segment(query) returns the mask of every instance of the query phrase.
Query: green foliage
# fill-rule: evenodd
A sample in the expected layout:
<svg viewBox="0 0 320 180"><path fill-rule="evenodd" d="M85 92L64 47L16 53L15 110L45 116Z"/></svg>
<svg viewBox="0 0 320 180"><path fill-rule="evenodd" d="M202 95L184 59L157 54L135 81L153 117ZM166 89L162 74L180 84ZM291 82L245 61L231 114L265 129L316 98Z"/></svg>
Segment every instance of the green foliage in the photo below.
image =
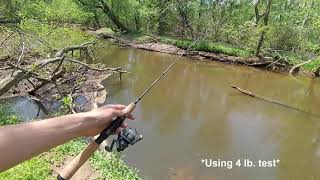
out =
<svg viewBox="0 0 320 180"><path fill-rule="evenodd" d="M64 160L67 155L71 156L75 156L84 148L86 144L84 140L82 139L75 139L77 140L72 140L69 142L61 145L49 151L50 155L50 161L53 162L58 165L62 165L62 164Z"/></svg>
<svg viewBox="0 0 320 180"><path fill-rule="evenodd" d="M302 47L300 47L300 42L304 42L303 38L301 38L295 28L291 26L282 26L281 28L275 27L271 27L268 32L270 47L274 49L279 49L283 50L288 51L292 50L293 47L300 49L304 48Z"/></svg>
<svg viewBox="0 0 320 180"><path fill-rule="evenodd" d="M61 101L63 103L63 107L66 108L74 106L73 105L73 98L69 96L65 96L67 97L63 97Z"/></svg>
<svg viewBox="0 0 320 180"><path fill-rule="evenodd" d="M17 12L18 12L21 5L21 1L17 0L11 0L7 1L1 1L0 6L0 19L8 19L12 20L13 19L17 19L19 18Z"/></svg>
<svg viewBox="0 0 320 180"><path fill-rule="evenodd" d="M78 154L86 145L85 140L81 139L76 139L52 149L47 153L38 156L12 168L0 174L0 180L41 179L53 179L51 170L53 165L52 164L60 166L63 162L67 156L74 156ZM124 179L122 180L140 179L137 173L137 170L132 168L128 166L121 160L119 156L110 153L106 154L98 150L90 159L90 165L99 172L100 178L114 179L117 180Z"/></svg>
<svg viewBox="0 0 320 180"><path fill-rule="evenodd" d="M48 177L51 173L51 169L46 159L41 156L39 156L34 158L16 166L4 172L0 173L0 180L13 180L32 179L44 179ZM0 126L5 125L16 124L22 121L14 115L13 114L6 106L1 105L0 108Z"/></svg>
<svg viewBox="0 0 320 180"><path fill-rule="evenodd" d="M123 162L120 157L112 153L105 153L98 150L90 159L90 164L93 168L97 170L98 172L103 178L119 180L124 179L122 180L140 179L137 174L137 170L130 167ZM50 151L51 156L50 160L56 163L60 164L63 162L65 155L70 155L75 156L86 146L86 142L82 139L76 139L78 140L73 140L65 144L59 146Z"/></svg>
<svg viewBox="0 0 320 180"><path fill-rule="evenodd" d="M224 45L220 43L215 43L202 40L200 41L194 41L186 39L174 39L172 38L164 37L160 39L162 41L161 42L174 45L180 48L193 50L210 52L217 53L221 53L233 56L247 57L252 56L252 53L249 51L244 50L234 47L229 46L231 45Z"/></svg>
<svg viewBox="0 0 320 180"><path fill-rule="evenodd" d="M36 179L47 179L51 174L51 169L50 165L46 159L47 158L41 157L43 156L39 156L34 158L16 166L4 172L0 173L0 180L23 180L27 179L31 180Z"/></svg>
<svg viewBox="0 0 320 180"><path fill-rule="evenodd" d="M70 96L64 96L66 97L61 97L63 98L59 101L62 102L62 107L60 109L61 113L62 112L64 111L65 113L70 111L75 105L73 101L73 98Z"/></svg>
<svg viewBox="0 0 320 180"><path fill-rule="evenodd" d="M92 18L93 14L88 12L81 11L78 7L74 0L58 0L44 1L37 0L33 1L30 1L22 6L21 7L19 13L21 18L24 19L37 19L42 21L43 22L52 23L50 22L59 23L84 23L89 20L88 19Z"/></svg>
<svg viewBox="0 0 320 180"><path fill-rule="evenodd" d="M11 112L9 108L3 105L0 105L0 126L7 125L17 124L21 122L21 120Z"/></svg>
<svg viewBox="0 0 320 180"><path fill-rule="evenodd" d="M99 32L105 34L110 34L111 35L115 33L111 28L105 27L100 29L99 28Z"/></svg>
<svg viewBox="0 0 320 180"><path fill-rule="evenodd" d="M314 72L319 66L320 68L320 58L319 57L317 58L313 61L312 62L307 64L303 66L304 69Z"/></svg>
<svg viewBox="0 0 320 180"><path fill-rule="evenodd" d="M76 27L63 26L53 25L42 23L36 20L31 19L27 19L22 22L20 26L24 30L29 33L42 38L48 44L54 49L58 49L76 44L81 44L87 41L91 41L95 39L95 37L84 32L78 28ZM33 44L33 50L41 54L46 54L52 50L45 44L41 44L37 43L39 44Z"/></svg>
<svg viewBox="0 0 320 180"><path fill-rule="evenodd" d="M141 43L149 42L154 39L148 35L144 34L145 33L135 32L130 32L132 33L128 33L121 35L128 39Z"/></svg>
<svg viewBox="0 0 320 180"><path fill-rule="evenodd" d="M135 169L125 164L120 158L119 154L111 153L107 153L107 154L100 152L96 152L92 158L90 159L90 163L95 169L99 170L99 171L104 178L115 180L135 180L142 179L138 176L137 172L139 172Z"/></svg>

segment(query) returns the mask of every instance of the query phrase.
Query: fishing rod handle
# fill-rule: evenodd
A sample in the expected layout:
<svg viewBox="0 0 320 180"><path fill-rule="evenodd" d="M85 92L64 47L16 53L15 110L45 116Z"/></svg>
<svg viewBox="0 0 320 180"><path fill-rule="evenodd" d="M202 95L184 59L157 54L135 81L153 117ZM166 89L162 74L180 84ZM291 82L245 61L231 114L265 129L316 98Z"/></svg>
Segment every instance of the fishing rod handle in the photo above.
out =
<svg viewBox="0 0 320 180"><path fill-rule="evenodd" d="M135 107L135 103L130 103L124 110L124 116L118 117L104 130L102 132L98 138L94 141L87 145L85 149L80 152L60 173L57 177L58 180L67 180L71 178L77 171L94 153L99 147L99 145L113 133L117 128L121 126L121 125L126 118L133 111Z"/></svg>
<svg viewBox="0 0 320 180"><path fill-rule="evenodd" d="M66 180L70 179L85 162L90 158L99 147L99 145L94 141L92 142L86 146L86 148L79 153L60 173L57 177L58 180Z"/></svg>

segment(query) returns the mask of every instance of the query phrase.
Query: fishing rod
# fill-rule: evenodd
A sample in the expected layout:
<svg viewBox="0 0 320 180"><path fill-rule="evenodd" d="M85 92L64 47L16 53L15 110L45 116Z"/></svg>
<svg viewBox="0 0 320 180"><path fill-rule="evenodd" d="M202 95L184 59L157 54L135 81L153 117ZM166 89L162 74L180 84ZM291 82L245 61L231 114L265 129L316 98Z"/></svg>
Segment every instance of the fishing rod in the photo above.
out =
<svg viewBox="0 0 320 180"><path fill-rule="evenodd" d="M158 78L154 80L152 84L148 86L146 90L133 102L130 103L124 110L124 115L118 117L107 127L100 133L99 137L92 142L86 146L86 148L79 153L60 173L57 177L58 180L67 180L71 178L77 171L93 154L99 147L100 144L115 132L116 128L117 130L125 120L135 108L137 103L149 92L166 73L173 67L183 54L175 60L164 70L162 74L158 76ZM119 146L117 148L118 151L122 151L130 144L132 145L142 139L142 135L139 135L136 130L132 128L127 128L129 129L124 129L123 133L118 134L118 141L113 141L111 147L105 147L108 151L112 150L114 143L119 142Z"/></svg>
<svg viewBox="0 0 320 180"><path fill-rule="evenodd" d="M201 37L191 43L187 49L182 52L180 56L171 63L147 88L134 102L129 103L124 110L124 115L118 117L107 127L101 132L97 139L90 143L60 172L57 177L58 180L67 180L71 178L77 171L94 153L98 149L100 144L110 136L114 134L115 130L118 129L125 120L135 108L137 103L154 87L157 83L180 59L184 55L186 51L189 51L193 44L197 42ZM113 140L110 146L104 147L108 151L112 151L114 145L116 144L118 152L122 151L130 145L134 145L134 144L142 139L142 135L139 135L135 128L126 128L118 134L117 140ZM208 32L206 30L206 35Z"/></svg>

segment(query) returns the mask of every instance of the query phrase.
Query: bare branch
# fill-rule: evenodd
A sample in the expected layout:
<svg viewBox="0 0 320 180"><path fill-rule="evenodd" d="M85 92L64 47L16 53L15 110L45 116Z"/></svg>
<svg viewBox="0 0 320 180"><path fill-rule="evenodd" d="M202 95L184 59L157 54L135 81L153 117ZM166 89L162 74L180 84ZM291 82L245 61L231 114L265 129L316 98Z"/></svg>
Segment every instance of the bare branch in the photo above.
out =
<svg viewBox="0 0 320 180"><path fill-rule="evenodd" d="M0 47L4 47L3 46L6 42L14 33L15 32L10 32L12 33L8 36L7 37L4 41L3 40L0 46Z"/></svg>
<svg viewBox="0 0 320 180"><path fill-rule="evenodd" d="M92 67L88 64L82 62L74 59L66 58L66 60L71 62L79 64L91 70L103 72L101 71L105 71L118 72L122 70L122 67L112 68L105 68L101 69Z"/></svg>
<svg viewBox="0 0 320 180"><path fill-rule="evenodd" d="M32 77L40 80L43 81L51 82L51 79L43 77L40 75L34 72L26 70L22 68L16 66L11 63L8 63L8 65L9 65L16 68L17 69L28 75L30 75Z"/></svg>
<svg viewBox="0 0 320 180"><path fill-rule="evenodd" d="M64 73L65 73L65 69L61 69L61 70L57 72L52 76L50 78L51 82L56 82L57 79L61 78ZM34 86L34 89L28 92L30 94L34 95L37 90L38 90L45 85L49 83L48 81L42 81L42 83L37 86Z"/></svg>
<svg viewBox="0 0 320 180"><path fill-rule="evenodd" d="M18 59L18 61L16 65L16 67L19 67L20 64L24 54L25 50L25 38L23 32L22 34L20 30L17 30L19 34L20 38L20 47L21 51L20 55Z"/></svg>
<svg viewBox="0 0 320 180"><path fill-rule="evenodd" d="M53 70L50 76L51 77L60 69L63 63L63 58L59 63L57 67Z"/></svg>
<svg viewBox="0 0 320 180"><path fill-rule="evenodd" d="M88 47L87 46L93 45L96 43L93 41L88 42L84 43L79 46L72 46L64 48L60 50L56 53L55 57L60 57L64 55L66 53L70 51L79 50L84 50Z"/></svg>

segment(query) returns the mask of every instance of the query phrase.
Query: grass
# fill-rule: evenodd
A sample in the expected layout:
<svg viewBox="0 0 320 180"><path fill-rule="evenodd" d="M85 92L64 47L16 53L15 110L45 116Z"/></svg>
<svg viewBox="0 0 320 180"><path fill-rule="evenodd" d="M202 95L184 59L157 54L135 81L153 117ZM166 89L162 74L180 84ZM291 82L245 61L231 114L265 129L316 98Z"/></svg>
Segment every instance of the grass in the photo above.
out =
<svg viewBox="0 0 320 180"><path fill-rule="evenodd" d="M30 180L37 179L48 179L49 176L50 178L51 170L50 165L46 159L41 156L39 156L18 165L17 166L6 171L2 173L0 173L0 179L3 180L21 180L26 179Z"/></svg>
<svg viewBox="0 0 320 180"><path fill-rule="evenodd" d="M0 126L7 125L9 125L16 124L21 122L21 120L11 112L7 106L3 105L1 106L0 104Z"/></svg>
<svg viewBox="0 0 320 180"><path fill-rule="evenodd" d="M320 67L320 59L319 57L317 58L311 62L302 66L303 69L313 72L316 71L317 68Z"/></svg>
<svg viewBox="0 0 320 180"><path fill-rule="evenodd" d="M188 39L179 39L172 37L156 36L151 36L144 33L136 32L130 32L132 33L120 34L121 37L131 40L133 40L139 43L144 43L149 42L155 39L156 38L161 42L167 44L173 45L180 48L184 49L188 49L196 51L202 51L216 53L220 53L232 56L243 57L249 57L254 55L254 52L236 47L220 43L216 43L208 41L200 40L195 40L195 41ZM113 34L115 33L110 33Z"/></svg>
<svg viewBox="0 0 320 180"><path fill-rule="evenodd" d="M124 163L119 154L113 153L96 152L92 158L90 160L90 165L101 173L102 176L107 179L124 180L136 180L141 179L138 174L138 170L129 166Z"/></svg>
<svg viewBox="0 0 320 180"><path fill-rule="evenodd" d="M149 35L145 34L146 33L136 32L129 32L131 33L122 34L121 36L127 39L136 41L137 42L142 43L146 43L152 41L154 38Z"/></svg>
<svg viewBox="0 0 320 180"><path fill-rule="evenodd" d="M231 46L226 44L210 42L211 41L198 40L192 41L194 40L186 39L179 39L172 37L156 36L152 36L144 33L138 32L133 32L122 34L118 34L112 31L112 30L108 28L104 28L100 30L103 33L121 36L121 37L140 43L146 43L152 41L156 38L161 42L167 44L173 45L180 48L184 49L188 49L198 51L202 51L216 53L220 53L232 56L243 57L249 57L254 55L254 52L249 50L245 50L240 48Z"/></svg>
<svg viewBox="0 0 320 180"><path fill-rule="evenodd" d="M249 57L253 55L253 53L252 52L228 45L201 40L197 41L195 41L187 39L177 39L169 37L161 37L160 40L163 43L170 44L178 47L184 49L188 49L198 51L202 51L216 53L220 53L232 56L245 57Z"/></svg>
<svg viewBox="0 0 320 180"><path fill-rule="evenodd" d="M74 156L78 154L86 145L85 139L81 139L76 139L52 149L49 151L22 163L4 172L0 173L0 180L22 180L26 179L30 180L43 179L56 179L52 174L52 166L62 165L66 157L71 155ZM90 159L90 164L92 168L96 170L99 175L98 179L114 179L119 180L140 179L137 173L137 170L125 164L118 155L97 151ZM7 107L0 105L0 125L16 124L21 122L19 118L12 114Z"/></svg>

